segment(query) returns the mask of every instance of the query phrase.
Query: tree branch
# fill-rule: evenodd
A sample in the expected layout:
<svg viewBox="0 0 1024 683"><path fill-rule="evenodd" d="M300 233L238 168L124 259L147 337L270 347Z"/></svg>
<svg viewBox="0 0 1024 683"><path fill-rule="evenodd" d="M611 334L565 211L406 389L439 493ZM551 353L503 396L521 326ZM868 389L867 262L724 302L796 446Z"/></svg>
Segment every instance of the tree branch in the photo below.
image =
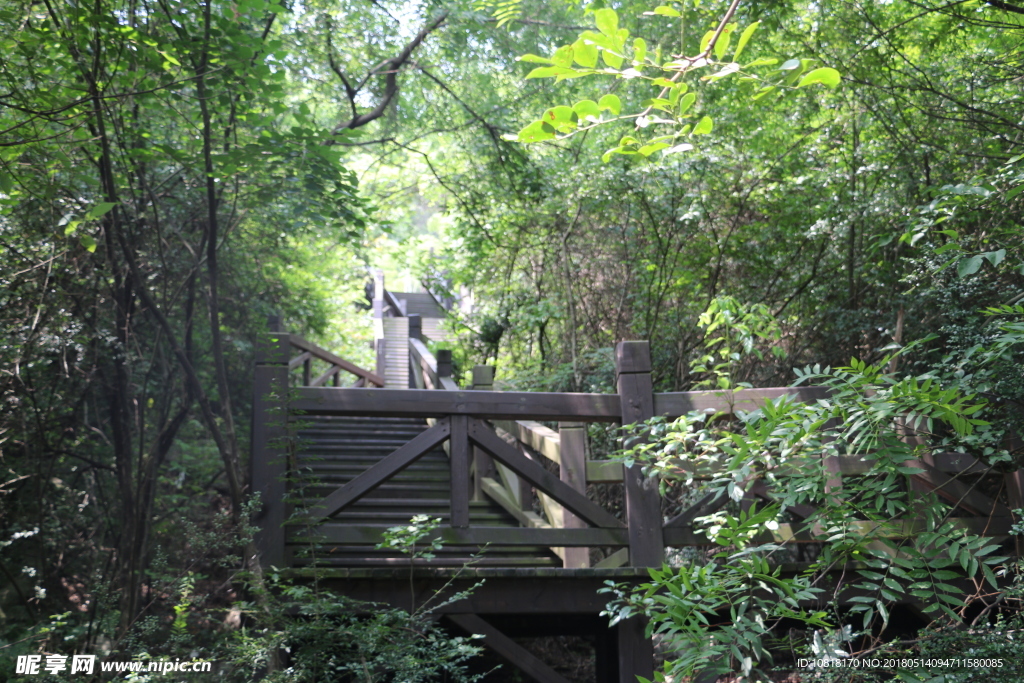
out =
<svg viewBox="0 0 1024 683"><path fill-rule="evenodd" d="M385 90L381 100L373 110L360 115L356 115L349 121L338 125L332 130L332 134L337 135L346 130L358 128L367 124L382 116L398 91L397 75L402 66L408 61L412 54L428 35L439 27L447 18L449 12L445 11L421 30L406 46L398 55L384 62L372 70L369 76L376 75L382 71L386 72ZM347 91L351 89L343 78ZM349 100L355 96L353 92Z"/></svg>

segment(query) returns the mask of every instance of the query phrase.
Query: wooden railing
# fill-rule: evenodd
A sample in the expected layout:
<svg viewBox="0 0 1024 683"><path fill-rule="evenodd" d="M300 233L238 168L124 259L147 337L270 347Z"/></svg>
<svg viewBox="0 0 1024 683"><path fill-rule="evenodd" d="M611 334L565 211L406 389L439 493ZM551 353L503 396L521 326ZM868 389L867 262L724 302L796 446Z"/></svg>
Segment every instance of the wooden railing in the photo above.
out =
<svg viewBox="0 0 1024 683"><path fill-rule="evenodd" d="M586 430L589 423L633 424L658 414L673 418L695 411L728 414L755 409L767 399L789 395L801 401L813 401L826 396L822 388L779 388L667 393L653 393L651 386L649 350L646 342L622 342L617 349L617 394L509 392L489 391L493 375L485 368L474 369L474 389L460 389L452 379L450 353L432 354L420 338L408 341L414 389L332 388L310 380L308 372L281 411L316 415L413 417L429 419L430 428L304 511L315 530L309 540L336 545L377 543L383 529L333 522L330 517L370 492L441 443L449 453L451 490L449 526L439 532L447 545L547 546L555 550L566 567L588 567L588 547L618 549L595 566L660 566L666 546L708 545L710 541L693 525L695 519L712 513L727 503L724 496L709 495L667 521L663 520L657 488L646 484L639 467L626 468L620 463L586 458ZM933 491L961 509L957 524L988 536L1006 536L1012 524L1009 507L956 477L986 471L976 460L963 453L935 453L920 459L908 459L903 465L916 471L909 476L914 486ZM491 498L521 524L519 528L471 526L468 516L471 499ZM287 370L307 362L308 347L279 334L276 347L297 347L302 353L293 359L258 366L257 387L270 387L272 371L281 386L287 386ZM623 512L617 516L586 497L589 483L623 483ZM867 473L871 464L858 457L828 456L821 464L833 476L831 488L840 488L843 476ZM283 480L284 471L256 462L270 453L257 454L254 447L254 485L270 500L283 500L284 489L271 481L274 470ZM765 540L815 542L813 535L800 521L781 525ZM283 537L267 518L263 546L271 562L282 561ZM1009 501L1020 500L1020 473L1005 475ZM894 526L897 537L917 533L918 520L908 519ZM755 483L745 495L771 501L771 490ZM254 439L272 437L276 428L269 419ZM808 518L814 510L793 509L798 518ZM697 478L713 477L715 471L693 472ZM317 356L342 368L334 357ZM283 522L283 510L270 516ZM375 375L363 370L362 376L369 381ZM557 431L540 423L558 423Z"/></svg>
<svg viewBox="0 0 1024 683"><path fill-rule="evenodd" d="M288 344L294 349L300 350L300 354L289 360L288 365L289 371L302 367L302 377L300 386L309 387L325 386L328 381L332 381L334 387L340 387L341 372L347 372L358 377L353 387L373 386L384 387L384 380L373 372L364 369L339 357L332 353L315 345L296 335L286 335ZM320 374L311 380L311 372L313 364L317 360L326 363L328 367Z"/></svg>
<svg viewBox="0 0 1024 683"><path fill-rule="evenodd" d="M382 378L298 336L280 332L280 321L272 318L270 322L271 332L258 341L254 374L252 441L250 465L251 490L261 498L262 506L253 521L260 526L257 541L265 562L279 566L283 565L285 540L284 524L290 513L286 500L288 464L287 459L288 417L290 413L289 400L292 391L300 388L309 389L324 388L328 381L339 391L342 371L357 377L352 390L367 391L366 387L384 387Z"/></svg>

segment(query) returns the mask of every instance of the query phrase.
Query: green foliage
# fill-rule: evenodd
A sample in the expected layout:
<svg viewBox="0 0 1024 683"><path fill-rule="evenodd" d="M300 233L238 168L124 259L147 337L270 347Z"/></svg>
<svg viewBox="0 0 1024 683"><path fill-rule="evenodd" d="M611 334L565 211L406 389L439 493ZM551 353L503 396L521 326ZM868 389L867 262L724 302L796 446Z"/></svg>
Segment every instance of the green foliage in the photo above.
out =
<svg viewBox="0 0 1024 683"><path fill-rule="evenodd" d="M480 651L471 638L448 636L429 618L379 604L362 603L326 593L320 593L308 586L284 584L276 587L282 589L283 601L272 605L270 622L240 631L228 652L237 667L233 680L246 681L255 676L272 683L345 682L376 683L380 681L432 681L438 678L468 683L481 678L466 673L466 663ZM268 652L281 651L287 667L266 673Z"/></svg>
<svg viewBox="0 0 1024 683"><path fill-rule="evenodd" d="M690 363L692 373L706 373L709 377L696 383L695 387L726 389L733 388L732 377L738 364L746 357L753 356L760 360L764 359L762 351L754 345L759 341L777 342L781 335L780 325L766 305L757 304L747 307L732 297L719 297L712 301L708 308L698 319L698 325L705 331L704 343L705 353L694 358ZM776 357L785 357L785 350L774 344L770 349Z"/></svg>
<svg viewBox="0 0 1024 683"><path fill-rule="evenodd" d="M599 74L625 80L639 79L656 88L657 95L644 100L641 113L623 114L619 96L606 94L597 102L587 98L571 106L558 106L548 109L540 118L507 139L530 143L565 138L612 121L633 120L636 129L603 154L602 160L608 162L615 155L650 157L660 151L663 157L693 149L694 145L685 140L711 133L714 123L710 116L694 108L698 93L690 88L702 83L714 84L725 79L736 80L738 94L755 101L776 97L785 90L820 84L835 89L840 83L840 72L830 67L811 68L816 59L790 59L783 62L773 57L760 57L742 65L739 60L759 25L756 21L743 28L734 51L730 53L731 39L741 25L730 20L735 10L733 5L717 27L704 34L694 56L689 57L683 52L691 45L681 44L678 54L663 56L661 44L651 52L645 39L637 37L627 46L630 30L619 26L619 14L611 8L594 9L593 19L598 31L584 31L573 44L559 47L550 59L531 54L520 57L521 61L548 65L535 68L527 75L527 79L554 77L556 82ZM652 15L680 18L685 28L687 19L701 21L700 11L687 7L682 12L665 4L655 9ZM699 70L713 71L690 84L683 78ZM606 110L611 118L603 118Z"/></svg>
<svg viewBox="0 0 1024 683"><path fill-rule="evenodd" d="M779 510L773 506L723 519L724 525L709 533L720 550L709 557L710 562L650 570L651 581L634 587L610 583L602 592L611 593L616 597L604 613L615 623L637 614L650 616L648 633L658 638L664 648L674 654L657 674L658 681L672 680L702 671L736 672L749 677L761 662L771 662L766 642L781 619L795 620L810 626L827 627L826 612L807 612L800 605L801 601L814 601L823 591L812 586L808 576L784 580L779 566L770 566L768 558L781 547L774 544L750 545L750 541L777 517Z"/></svg>
<svg viewBox="0 0 1024 683"><path fill-rule="evenodd" d="M783 617L824 629L827 621L862 637L886 628L893 606L910 594L937 623L958 623L963 616L962 588L954 582L970 578L999 590L996 573L1005 569L999 544L959 524L951 506L934 495L915 492L905 479L920 472L916 465L919 454L929 450L967 452L993 468L1007 465L1012 458L1002 445L1002 432L983 419L988 403L955 387L947 387L934 375L897 378L885 373L886 362L875 366L853 360L849 367L799 371L799 381L828 387L829 396L807 405L780 398L743 417L738 429L696 412L670 423L658 419L633 429L648 438L619 456L659 478L663 489L680 485L725 503L723 509L695 521L695 527L721 550L708 556L712 564L694 563L652 573L652 583L626 594L621 587L613 610L622 616L639 611L652 617L652 629L687 647L667 666L662 679L694 674L711 661L724 670L756 678L756 670L771 661L763 643ZM837 593L826 597L832 613L801 613L790 596L815 594L820 578L843 567L857 593L841 611ZM806 569L788 579L774 573L800 538L820 543L820 551ZM828 459L859 458L870 465L861 476L843 475L841 495L826 463ZM772 503L760 509L736 508L756 485L769 485ZM766 601L752 600L750 613L737 609L745 590L752 596L760 590Z"/></svg>
<svg viewBox="0 0 1024 683"><path fill-rule="evenodd" d="M285 579L276 573L271 577L270 594L260 607L245 604L241 607L256 619L255 625L238 633L227 651L237 667L233 680L247 681L256 675L271 683L342 682L376 683L387 681L427 682L440 679L468 683L480 680L482 676L468 673L466 664L482 650L472 642L479 637L448 636L439 626L433 612L443 606L468 597L474 588L445 595L451 581L419 606L412 605L408 611L375 603L361 602L321 590L315 576L307 584ZM443 547L439 538L423 542L440 526L440 519L416 514L407 525L388 528L378 548L399 551L410 559L410 586L413 559L430 559ZM283 653L284 664L272 661L275 653ZM415 600L414 590L409 599Z"/></svg>
<svg viewBox="0 0 1024 683"><path fill-rule="evenodd" d="M430 536L441 524L441 518L431 518L427 515L420 514L413 517L407 526L391 527L385 531L383 541L377 545L377 549L390 550L396 550L406 555L411 559L433 559L437 551L441 549L443 544L440 538L436 537L428 541L424 546L417 548L419 542Z"/></svg>

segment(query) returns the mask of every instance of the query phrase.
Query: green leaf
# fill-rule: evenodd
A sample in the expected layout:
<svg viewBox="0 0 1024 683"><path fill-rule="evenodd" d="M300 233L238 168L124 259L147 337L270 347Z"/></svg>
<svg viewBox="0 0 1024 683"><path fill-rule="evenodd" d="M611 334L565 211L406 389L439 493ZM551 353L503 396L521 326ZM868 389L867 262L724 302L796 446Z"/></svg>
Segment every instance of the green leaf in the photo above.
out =
<svg viewBox="0 0 1024 683"><path fill-rule="evenodd" d="M598 104L592 100L583 100L573 105L573 110L576 112L580 119L587 119L588 117L596 120L600 119L601 108Z"/></svg>
<svg viewBox="0 0 1024 683"><path fill-rule="evenodd" d="M975 273L981 268L983 261L983 257L979 255L971 257L965 258L958 263L957 268L958 277L962 278Z"/></svg>
<svg viewBox="0 0 1024 683"><path fill-rule="evenodd" d="M748 64L744 65L744 69L752 68L759 66L769 66L774 65L778 63L778 59L773 58L761 57L763 58L758 58Z"/></svg>
<svg viewBox="0 0 1024 683"><path fill-rule="evenodd" d="M175 58L167 52L158 50L157 52L164 57L165 61L176 66L181 66L180 62Z"/></svg>
<svg viewBox="0 0 1024 683"><path fill-rule="evenodd" d="M542 57L532 54L526 54L519 57L518 61L533 63L548 64L552 64L554 63L551 59Z"/></svg>
<svg viewBox="0 0 1024 683"><path fill-rule="evenodd" d="M837 70L827 67L823 67L814 70L803 76L797 86L798 88L814 84L821 84L834 89L840 84L841 79L840 74Z"/></svg>
<svg viewBox="0 0 1024 683"><path fill-rule="evenodd" d="M695 126L691 134L693 135L708 134L712 132L713 126L713 120L708 116L704 116Z"/></svg>
<svg viewBox="0 0 1024 683"><path fill-rule="evenodd" d="M1007 200L1011 200L1021 193L1024 189L1024 183L1009 190L1005 193L1005 197Z"/></svg>
<svg viewBox="0 0 1024 683"><path fill-rule="evenodd" d="M634 56L633 58L635 63L641 63L645 60L647 49L646 42L640 38L636 38L633 44Z"/></svg>
<svg viewBox="0 0 1024 683"><path fill-rule="evenodd" d="M607 110L611 111L613 115L618 116L621 111L621 101L616 95L610 94L602 96L598 102L598 105L601 110Z"/></svg>
<svg viewBox="0 0 1024 683"><path fill-rule="evenodd" d="M85 215L85 220L99 218L107 213L117 205L111 202L102 202L91 208Z"/></svg>
<svg viewBox="0 0 1024 683"><path fill-rule="evenodd" d="M618 147L607 150L601 157L603 162L606 163L611 159L614 154L631 155L635 155L638 153L636 151L628 149L621 147Z"/></svg>
<svg viewBox="0 0 1024 683"><path fill-rule="evenodd" d="M591 43L580 38L573 45L573 59L582 66L590 68L596 68L598 59L598 48Z"/></svg>
<svg viewBox="0 0 1024 683"><path fill-rule="evenodd" d="M696 100L696 94L691 92L686 94L680 101L679 110L680 116L686 113Z"/></svg>
<svg viewBox="0 0 1024 683"><path fill-rule="evenodd" d="M731 36L737 25L736 23L730 23L723 30L715 44L714 50L715 56L717 60L722 60L730 45L731 41Z"/></svg>
<svg viewBox="0 0 1024 683"><path fill-rule="evenodd" d="M779 68L780 71L791 71L801 67L802 63L800 59L790 59L783 63Z"/></svg>
<svg viewBox="0 0 1024 683"><path fill-rule="evenodd" d="M1004 259L1006 255L1006 249L1000 249L995 251L989 252L982 254L992 265L994 267L998 266Z"/></svg>
<svg viewBox="0 0 1024 683"><path fill-rule="evenodd" d="M622 66L624 59L619 53L607 48L603 48L601 51L601 56L606 65L614 69L618 69Z"/></svg>
<svg viewBox="0 0 1024 683"><path fill-rule="evenodd" d="M739 39L733 58L734 61L738 61L742 53L760 22L754 22L743 31Z"/></svg>
<svg viewBox="0 0 1024 683"><path fill-rule="evenodd" d="M617 13L613 10L608 8L597 10L594 14L595 24L599 31L608 37L615 38L618 28L618 20Z"/></svg>
<svg viewBox="0 0 1024 683"><path fill-rule="evenodd" d="M552 66L548 67L539 67L532 70L526 77L528 79L552 77L562 76L568 74L576 74L580 73L574 69L562 66Z"/></svg>
<svg viewBox="0 0 1024 683"><path fill-rule="evenodd" d="M711 40L714 36L716 30L711 30L706 32L702 38L700 44L699 53L703 54L706 52Z"/></svg>
<svg viewBox="0 0 1024 683"><path fill-rule="evenodd" d="M97 247L97 242L91 236L87 235L83 235L81 238L81 243L84 248L90 253L94 253Z"/></svg>
<svg viewBox="0 0 1024 683"><path fill-rule="evenodd" d="M755 101L759 100L770 94L774 93L779 87L772 85L774 86L768 86L761 88L758 92L753 95L752 99Z"/></svg>
<svg viewBox="0 0 1024 683"><path fill-rule="evenodd" d="M638 151L639 154L645 157L650 157L654 153L669 147L668 143L661 142L642 146Z"/></svg>
<svg viewBox="0 0 1024 683"><path fill-rule="evenodd" d="M654 15L659 15L673 17L678 17L682 16L679 11L671 7L666 5L662 5L655 8L653 12Z"/></svg>
<svg viewBox="0 0 1024 683"><path fill-rule="evenodd" d="M548 124L542 121L536 121L523 128L518 134L518 140L526 143L543 141L556 138L554 129Z"/></svg>
<svg viewBox="0 0 1024 683"><path fill-rule="evenodd" d="M571 67L574 56L574 50L571 44L558 48L552 58L553 63L557 66L564 67Z"/></svg>

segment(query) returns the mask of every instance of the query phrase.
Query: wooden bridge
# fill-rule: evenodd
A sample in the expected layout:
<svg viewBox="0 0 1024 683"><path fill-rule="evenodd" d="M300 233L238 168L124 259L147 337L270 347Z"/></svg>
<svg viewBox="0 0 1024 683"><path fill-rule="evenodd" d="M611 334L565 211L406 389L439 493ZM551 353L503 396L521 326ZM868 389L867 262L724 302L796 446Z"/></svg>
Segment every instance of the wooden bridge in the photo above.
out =
<svg viewBox="0 0 1024 683"><path fill-rule="evenodd" d="M775 388L720 392L653 393L648 342L624 341L616 348L617 394L493 392L491 368L474 367L472 387L458 387L452 378L450 353L431 354L423 331L439 329L408 310L407 295L386 293L379 284L374 307L378 322L377 372L366 371L296 336L275 329L259 350L255 380L252 481L262 500L259 541L263 563L307 576L316 572L321 583L350 596L411 609L410 601L423 602L453 578L451 590L465 589L483 577L487 581L468 598L440 609L445 619L467 631L485 635L485 644L537 682L563 683L567 680L515 642L514 638L582 634L594 644L599 682L635 683L637 674L653 679L653 647L637 618L610 629L600 614L607 600L596 591L607 581L640 581L648 577L646 567L661 566L667 548L710 544L691 524L717 507L706 499L666 521L656 486L646 485L639 468L588 457L587 426L591 423L631 424L658 415L677 417L694 411L725 412L754 409L764 398L793 394L805 401L823 396L818 388ZM911 477L916 486L935 490L961 508L962 524L992 536L1006 536L1011 523L1009 507L1021 507L1021 476L1007 475L1007 504L987 497L955 478L978 464L960 453L958 458L937 456L907 462L920 471ZM386 528L406 524L415 513L441 518L444 547L433 559L415 559L376 549ZM594 500L592 484L620 484L622 509L607 509ZM836 477L864 472L867 464L854 459L826 458L822 465ZM783 524L777 533L790 539L800 531ZM770 499L769 491L755 489L747 495ZM354 378L353 386L341 386L342 375ZM410 599L410 571L416 594Z"/></svg>

